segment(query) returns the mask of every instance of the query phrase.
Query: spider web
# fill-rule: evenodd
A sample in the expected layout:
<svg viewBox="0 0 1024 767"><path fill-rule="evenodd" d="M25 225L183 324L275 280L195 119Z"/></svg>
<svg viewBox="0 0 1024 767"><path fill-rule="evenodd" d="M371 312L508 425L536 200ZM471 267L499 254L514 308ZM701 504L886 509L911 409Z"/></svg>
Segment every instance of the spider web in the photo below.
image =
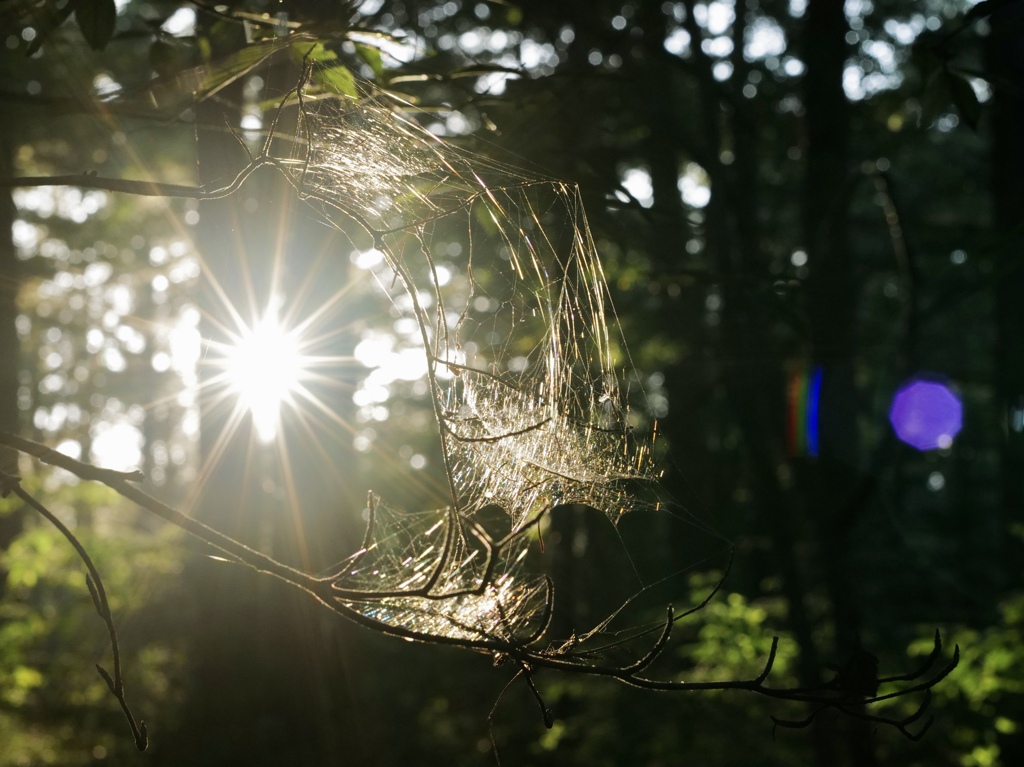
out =
<svg viewBox="0 0 1024 767"><path fill-rule="evenodd" d="M368 507L369 524L365 546L340 567L334 583L342 603L372 619L428 638L533 640L543 632L552 596L548 580L527 570L528 530L556 505L581 504L600 510L614 523L641 504L637 483L654 479L649 440L638 436L644 413L630 407L631 384L639 389L623 340L614 323L608 287L576 186L538 176L462 149L430 133L392 101L366 91L357 97L305 98L300 104L299 142L284 166L303 197L319 204L326 219L343 230L355 224L366 233L395 278L386 290L393 305L416 322L452 497L451 509L422 513L401 512L373 496ZM495 508L505 515L501 526L480 523ZM459 242L438 259L436 243Z"/></svg>
<svg viewBox="0 0 1024 767"><path fill-rule="evenodd" d="M550 613L551 583L541 575L527 572L524 564L529 550L529 538L518 535L499 547L481 526L451 509L411 513L388 505L373 495L368 506L370 520L366 545L341 564L341 571L332 582L335 588L346 594L338 599L344 606L374 620L425 637L440 637L471 642L497 638L503 641L528 643L541 636ZM362 592L350 599L352 591Z"/></svg>

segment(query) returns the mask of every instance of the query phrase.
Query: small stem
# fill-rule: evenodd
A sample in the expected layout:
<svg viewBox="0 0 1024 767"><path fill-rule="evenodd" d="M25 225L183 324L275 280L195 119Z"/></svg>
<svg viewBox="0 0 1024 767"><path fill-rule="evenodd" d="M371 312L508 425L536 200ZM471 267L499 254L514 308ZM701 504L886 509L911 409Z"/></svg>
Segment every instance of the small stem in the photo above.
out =
<svg viewBox="0 0 1024 767"><path fill-rule="evenodd" d="M150 181L101 177L92 173L54 176L35 176L0 178L0 188L59 186L74 186L143 196L173 198L187 198L202 201L224 198L236 192L254 171L263 166L271 166L282 169L281 161L268 156L262 155L255 158L241 170L231 182L220 188L209 190L204 187L172 184Z"/></svg>
<svg viewBox="0 0 1024 767"><path fill-rule="evenodd" d="M863 706L930 690L955 668L959 660L959 648L955 648L952 659L929 679L874 697L853 696L828 684L817 688L772 688L764 686L777 657L778 639L774 638L763 671L752 679L693 682L653 679L637 675L661 653L668 641L670 627L687 612L677 616L669 612L654 648L634 664L619 667L587 661L590 651L584 648L569 653L562 647L539 648L530 646L544 633L544 627L525 642L516 639L502 605L498 606L508 636L499 636L484 629L466 624L443 612L439 613L466 633L458 635L431 633L397 624L386 623L363 614L355 605L387 598L425 598L442 605L451 604L466 592L431 594L419 589L379 592L339 590L337 578L321 578L290 567L227 536L158 501L131 484L143 478L140 472L116 472L92 466L10 433L0 431L0 442L79 476L106 484L118 493L223 552L236 561L275 576L309 594L338 615L381 634L508 657L528 676L540 669L611 678L629 686L656 691L690 692L716 690L743 690L768 697L804 703L817 707L804 722L809 723L822 708L832 708L850 714L849 705ZM42 513L70 540L89 569L97 609L107 622L115 657L114 678L99 670L120 702L130 722L134 722L124 701L116 639L99 575L81 544L57 519L18 485L15 478L0 474L0 485L5 493L14 492ZM942 647L937 637L936 647L924 667L909 674L882 678L879 682L915 681L927 673ZM869 720L893 726L909 738L919 737L923 732L912 733L905 728L921 716L917 713L902 721L878 717ZM460 518L452 511L440 567L450 559L451 547L450 536ZM493 584L493 559L481 583L481 591ZM524 531L519 530L493 547L495 555ZM145 727L133 727L138 745L145 745ZM548 580L547 616L543 626L550 617L552 586ZM806 726L801 722L775 721L780 726ZM363 548L371 541L368 533Z"/></svg>
<svg viewBox="0 0 1024 767"><path fill-rule="evenodd" d="M244 563L256 570L272 574L309 590L316 579L312 576L284 564L240 542L165 504L129 483L143 479L141 472L118 472L100 468L69 457L50 448L7 432L0 432L0 444L5 444L33 456L46 463L66 470L84 479L99 481L133 502L220 550L236 561Z"/></svg>
<svg viewBox="0 0 1024 767"><path fill-rule="evenodd" d="M121 192L141 196L206 199L207 192L200 187L172 184L141 180L135 180L101 177L91 173L68 175L15 177L0 179L0 187L23 187L68 186L97 189L114 192Z"/></svg>
<svg viewBox="0 0 1024 767"><path fill-rule="evenodd" d="M141 720L137 722L127 702L123 682L121 658L117 635L102 579L90 556L77 538L61 520L23 488L17 479L0 471L0 476L5 492L13 493L48 520L70 543L88 570L87 584L98 614L106 625L113 658L113 678L100 664L95 665L97 670L118 702L129 724L138 750L145 751L148 746L148 737L145 722Z"/></svg>

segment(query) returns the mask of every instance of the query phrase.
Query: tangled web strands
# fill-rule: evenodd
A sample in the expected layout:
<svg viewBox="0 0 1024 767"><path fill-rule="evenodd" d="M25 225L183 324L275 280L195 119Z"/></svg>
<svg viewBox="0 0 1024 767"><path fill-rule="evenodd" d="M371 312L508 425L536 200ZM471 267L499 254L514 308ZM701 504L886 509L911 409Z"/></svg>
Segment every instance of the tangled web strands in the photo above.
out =
<svg viewBox="0 0 1024 767"><path fill-rule="evenodd" d="M653 478L649 443L633 435L640 414L629 409L629 385L637 377L617 372L629 361L621 337L610 330L608 288L575 186L524 173L452 146L376 97L305 101L297 154L286 163L297 187L339 227L362 226L396 278L381 280L395 307L415 319L417 341L423 348L454 504L450 510L401 514L374 497L369 504L370 526L364 548L342 565L334 582L341 603L371 619L424 637L526 643L542 636L552 603L550 581L526 571L527 529L557 504L584 504L602 511L614 522L638 503L636 481ZM504 512L500 531L484 519L497 508Z"/></svg>
<svg viewBox="0 0 1024 767"><path fill-rule="evenodd" d="M545 577L527 573L524 565L530 540L521 534L498 545L477 523L451 509L411 513L387 505L375 496L371 496L368 511L370 515L368 544L346 560L332 582L342 606L382 623L428 639L445 638L467 643L494 641L501 643L526 644L539 637L545 630L551 607L551 584ZM361 599L359 594L373 594L373 599Z"/></svg>
<svg viewBox="0 0 1024 767"><path fill-rule="evenodd" d="M303 116L307 145L296 164L298 185L309 198L320 201L334 220L339 212L358 221L374 235L374 243L403 283L392 300L415 316L429 362L446 458L458 509L470 512L493 504L505 509L515 530L557 503L582 503L601 510L614 521L636 504L634 480L652 477L649 444L634 437L628 398L629 376L616 372L628 360L622 338L609 330L609 291L575 186L535 177L450 145L378 101L369 98L307 103ZM470 246L449 247L455 235Z"/></svg>

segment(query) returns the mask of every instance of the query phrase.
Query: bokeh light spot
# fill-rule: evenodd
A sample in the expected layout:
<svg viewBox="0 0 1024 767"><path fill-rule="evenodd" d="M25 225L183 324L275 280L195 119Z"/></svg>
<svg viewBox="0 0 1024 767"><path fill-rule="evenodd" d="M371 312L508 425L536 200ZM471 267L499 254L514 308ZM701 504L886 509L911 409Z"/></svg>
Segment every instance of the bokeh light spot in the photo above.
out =
<svg viewBox="0 0 1024 767"><path fill-rule="evenodd" d="M915 378L900 386L893 398L889 413L889 420L898 438L907 444L921 451L950 447L962 426L962 404L958 396L945 384L938 381Z"/></svg>

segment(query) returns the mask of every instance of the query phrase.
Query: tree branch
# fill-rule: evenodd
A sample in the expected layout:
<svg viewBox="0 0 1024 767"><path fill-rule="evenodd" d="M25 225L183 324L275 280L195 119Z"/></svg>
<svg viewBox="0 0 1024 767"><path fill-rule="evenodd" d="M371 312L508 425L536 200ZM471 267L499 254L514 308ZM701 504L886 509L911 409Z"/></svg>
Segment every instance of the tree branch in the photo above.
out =
<svg viewBox="0 0 1024 767"><path fill-rule="evenodd" d="M432 574L429 585L404 591L389 589L377 591L338 588L339 575L316 576L294 569L227 536L170 507L132 485L142 479L141 472L117 472L93 466L8 432L0 432L0 442L85 479L101 482L132 501L228 555L231 560L275 576L313 596L333 612L377 632L414 641L455 646L514 661L521 671L545 668L570 673L607 677L637 688L662 691L689 692L715 690L743 690L768 697L808 704L816 708L805 721L774 720L778 726L807 726L822 709L831 708L865 718L849 709L922 692L926 698L910 718L899 720L871 716L869 720L893 726L908 737L919 737L905 727L920 717L928 703L927 692L949 674L959 661L959 649L955 648L952 659L930 678L917 682L930 671L941 655L941 640L937 632L933 651L922 668L910 673L876 679L877 684L916 682L887 693L866 695L841 683L841 677L817 688L774 688L765 686L777 656L778 638L774 638L762 672L750 679L691 682L655 679L640 675L666 647L674 620L671 607L655 646L634 663L621 667L594 662L591 650L575 650L575 645L532 646L547 629L548 621L524 643L516 637L502 607L502 632L496 633L484 627L464 624L451 615L446 618L463 633L451 636L389 623L359 612L352 604L383 604L402 597L454 604L471 591L432 593L436 579ZM21 489L14 478L0 478L5 492L14 492L50 519L70 539L90 570L91 583L100 584L99 577L83 548L57 519ZM491 545L492 559L484 573L480 594L490 587L496 553L523 533L520 529ZM450 511L444 544L439 550L441 567L451 556L455 530L462 518ZM118 662L112 679L101 671L119 701L124 701ZM108 621L105 595L98 584L94 598L101 615ZM545 600L549 616L554 590L549 581ZM362 550L367 549L372 536L373 515Z"/></svg>
<svg viewBox="0 0 1024 767"><path fill-rule="evenodd" d="M264 155L252 159L250 163L243 168L233 180L225 186L210 190L204 187L172 184L142 180L121 179L102 177L90 172L79 174L52 176L37 176L0 178L0 188L63 186L71 186L153 197L188 198L202 201L224 198L236 192L254 171L263 166L283 167L280 160Z"/></svg>
<svg viewBox="0 0 1024 767"><path fill-rule="evenodd" d="M86 582L97 613L106 625L113 658L113 677L101 665L96 664L97 671L104 680L112 694L117 700L129 724L138 750L145 751L149 745L146 724L141 719L137 722L127 702L123 682L121 658L117 636L105 589L100 574L83 545L62 521L22 487L18 478L0 470L0 484L3 496L14 494L43 516L70 542L88 570Z"/></svg>

